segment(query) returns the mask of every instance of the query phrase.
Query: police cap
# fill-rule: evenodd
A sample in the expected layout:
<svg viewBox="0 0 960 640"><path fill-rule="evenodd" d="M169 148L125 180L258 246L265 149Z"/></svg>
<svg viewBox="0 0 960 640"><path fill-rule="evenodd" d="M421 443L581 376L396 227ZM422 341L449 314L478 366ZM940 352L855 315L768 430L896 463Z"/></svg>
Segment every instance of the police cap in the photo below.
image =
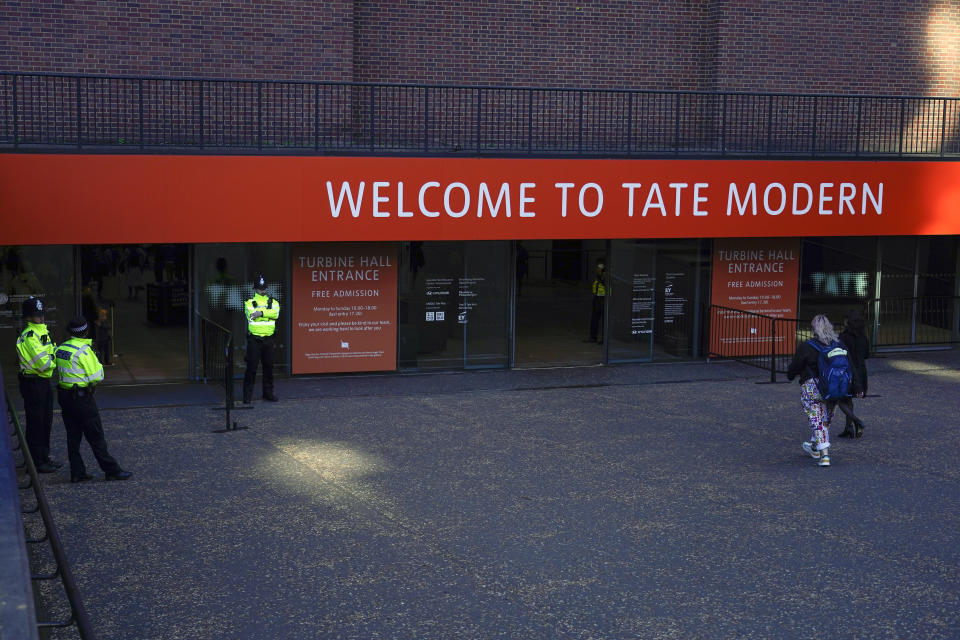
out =
<svg viewBox="0 0 960 640"><path fill-rule="evenodd" d="M23 301L22 306L22 316L25 318L36 316L44 316L44 306L41 298L35 297L30 297Z"/></svg>
<svg viewBox="0 0 960 640"><path fill-rule="evenodd" d="M80 316L70 321L67 328L70 333L74 335L82 335L87 332L88 324L86 320Z"/></svg>
<svg viewBox="0 0 960 640"><path fill-rule="evenodd" d="M267 286L266 280L262 274L256 274L253 280L253 288L256 290L265 290Z"/></svg>

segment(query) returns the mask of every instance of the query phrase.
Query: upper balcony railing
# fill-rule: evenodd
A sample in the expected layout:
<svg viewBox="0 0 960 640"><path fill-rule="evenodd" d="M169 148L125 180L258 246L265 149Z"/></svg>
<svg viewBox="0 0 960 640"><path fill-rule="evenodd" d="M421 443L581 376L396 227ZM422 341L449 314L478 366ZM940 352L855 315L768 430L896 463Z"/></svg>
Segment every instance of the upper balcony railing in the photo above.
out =
<svg viewBox="0 0 960 640"><path fill-rule="evenodd" d="M655 157L670 156L796 158L960 158L960 98L510 87L152 78L22 73L1 73L0 78L0 150L70 150L151 153L221 153L322 154Z"/></svg>

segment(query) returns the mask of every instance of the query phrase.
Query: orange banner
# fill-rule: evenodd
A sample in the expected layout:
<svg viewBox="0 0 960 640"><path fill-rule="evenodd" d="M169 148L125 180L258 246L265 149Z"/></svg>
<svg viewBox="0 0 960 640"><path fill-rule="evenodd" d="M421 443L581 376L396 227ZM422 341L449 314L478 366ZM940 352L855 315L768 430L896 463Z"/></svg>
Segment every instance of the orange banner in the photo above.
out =
<svg viewBox="0 0 960 640"><path fill-rule="evenodd" d="M796 318L797 312L801 238L741 238L715 240L713 247L711 304L726 309L715 309L711 315L710 352L722 356L770 355L773 340L777 354L792 353L796 346L795 323L782 323L778 332L768 318Z"/></svg>
<svg viewBox="0 0 960 640"><path fill-rule="evenodd" d="M397 317L397 245L390 243L296 244L292 250L292 350L291 365L293 374L359 371L394 370L396 366Z"/></svg>
<svg viewBox="0 0 960 640"><path fill-rule="evenodd" d="M0 154L0 244L352 241L608 238L766 237L960 234L960 162L850 161L533 159L19 154Z"/></svg>

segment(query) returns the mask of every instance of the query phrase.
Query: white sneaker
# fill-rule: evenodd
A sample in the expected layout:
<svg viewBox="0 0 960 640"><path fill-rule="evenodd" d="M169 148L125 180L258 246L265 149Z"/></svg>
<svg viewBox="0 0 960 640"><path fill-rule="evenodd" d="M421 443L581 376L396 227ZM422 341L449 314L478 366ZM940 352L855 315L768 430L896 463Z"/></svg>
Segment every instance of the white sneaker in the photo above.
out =
<svg viewBox="0 0 960 640"><path fill-rule="evenodd" d="M829 454L824 451L820 456L818 466L822 467L826 467L830 466L830 459Z"/></svg>
<svg viewBox="0 0 960 640"><path fill-rule="evenodd" d="M804 441L802 445L803 450L809 454L812 458L816 459L820 459L821 455L819 451L814 448L814 443L810 441Z"/></svg>

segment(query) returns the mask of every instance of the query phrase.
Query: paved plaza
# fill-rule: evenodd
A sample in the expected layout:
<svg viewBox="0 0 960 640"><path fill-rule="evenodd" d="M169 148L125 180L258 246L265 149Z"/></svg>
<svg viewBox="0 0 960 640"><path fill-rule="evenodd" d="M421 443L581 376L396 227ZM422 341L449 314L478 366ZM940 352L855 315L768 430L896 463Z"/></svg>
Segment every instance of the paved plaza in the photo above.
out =
<svg viewBox="0 0 960 640"><path fill-rule="evenodd" d="M572 640L638 638L957 638L960 634L960 353L940 351L890 354L870 361L872 396L856 403L867 426L863 439L834 441L832 468L818 468L799 446L809 435L796 383L761 384L769 375L741 364L722 362L279 380L277 404L255 401L254 408L233 414L244 430L220 435L222 393L215 386L185 385L104 388L99 397L111 452L136 476L129 482L70 484L67 468L43 480L90 617L101 639L463 639ZM60 414L54 422L53 455L66 458Z"/></svg>

